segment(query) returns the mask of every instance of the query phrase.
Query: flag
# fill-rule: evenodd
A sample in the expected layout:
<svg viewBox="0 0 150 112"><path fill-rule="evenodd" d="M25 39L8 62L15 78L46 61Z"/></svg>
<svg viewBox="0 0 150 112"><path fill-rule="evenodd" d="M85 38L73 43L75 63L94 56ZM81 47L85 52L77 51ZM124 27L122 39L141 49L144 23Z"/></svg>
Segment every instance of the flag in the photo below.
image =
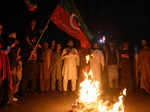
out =
<svg viewBox="0 0 150 112"><path fill-rule="evenodd" d="M80 41L81 47L85 48L89 48L90 47L90 43L87 37L82 30L77 22L78 21L74 18L77 17L75 13L69 13L69 11L61 5L60 4L56 6L56 8L52 14L50 20L51 18L51 20L55 25L56 23L56 26L68 34L72 37Z"/></svg>

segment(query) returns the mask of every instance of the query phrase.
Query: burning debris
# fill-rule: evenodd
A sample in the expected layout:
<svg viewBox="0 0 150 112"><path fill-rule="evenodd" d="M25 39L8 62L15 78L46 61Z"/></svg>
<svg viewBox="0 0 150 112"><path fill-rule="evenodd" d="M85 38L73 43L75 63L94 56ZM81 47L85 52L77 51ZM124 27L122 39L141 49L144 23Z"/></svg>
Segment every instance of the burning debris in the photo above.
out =
<svg viewBox="0 0 150 112"><path fill-rule="evenodd" d="M95 80L93 80L93 75L91 70L90 69L89 73L84 73L85 78L80 84L80 89L78 98L72 106L72 111L75 112L124 112L124 108L123 99L125 95L126 97L126 89L123 90L118 98L118 99L109 100L104 99L102 93L102 89L100 87L100 82ZM90 55L86 56L86 60L87 64L89 61L89 56Z"/></svg>

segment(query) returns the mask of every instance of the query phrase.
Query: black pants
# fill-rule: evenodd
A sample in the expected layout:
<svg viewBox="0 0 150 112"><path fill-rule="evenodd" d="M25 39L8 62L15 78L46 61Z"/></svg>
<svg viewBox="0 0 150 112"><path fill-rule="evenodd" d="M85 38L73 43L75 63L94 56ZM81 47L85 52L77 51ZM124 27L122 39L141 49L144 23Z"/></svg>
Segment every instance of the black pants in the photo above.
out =
<svg viewBox="0 0 150 112"><path fill-rule="evenodd" d="M1 104L0 105L7 104L5 103L9 100L8 95L9 89L9 85L8 78L4 79L1 83L0 88L0 102Z"/></svg>
<svg viewBox="0 0 150 112"><path fill-rule="evenodd" d="M24 71L23 69L23 75L24 75L23 79L23 83L22 87L23 91L27 91L29 89L29 91L34 92L36 91L37 87L37 81L39 74L39 64L36 62L27 62L29 63L25 63L23 67ZM30 89L27 87L29 87L30 84Z"/></svg>

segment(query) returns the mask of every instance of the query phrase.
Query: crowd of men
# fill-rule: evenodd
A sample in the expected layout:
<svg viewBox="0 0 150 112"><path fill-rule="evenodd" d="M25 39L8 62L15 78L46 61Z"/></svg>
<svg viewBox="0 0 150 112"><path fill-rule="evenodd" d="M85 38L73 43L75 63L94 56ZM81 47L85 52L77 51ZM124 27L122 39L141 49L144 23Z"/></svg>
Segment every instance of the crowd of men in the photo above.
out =
<svg viewBox="0 0 150 112"><path fill-rule="evenodd" d="M29 93L33 94L40 91L40 93L52 91L57 91L65 93L70 89L71 91L75 91L79 88L79 84L84 78L84 72L89 72L91 69L93 73L93 80L96 80L100 82L100 87L103 88L118 89L122 89L126 88L130 91L134 91L136 88L140 88L150 94L150 49L147 45L147 41L142 39L142 47L139 52L135 52L136 50L130 48L129 42L123 42L120 46L122 47L116 47L113 41L109 42L109 45L104 45L100 48L98 43L96 42L91 45L91 48L75 48L73 40L68 40L67 47L63 49L61 43L58 43L54 40L52 41L50 47L48 42L45 41L41 44L37 44L37 35L41 34L35 30L36 22L37 21L33 20L29 30L26 34L23 46L19 43L22 43L17 40L16 31L9 34L8 38L3 37L3 26L4 25L0 24L0 103L7 101L7 103L10 103L18 101L15 95L18 93L28 94ZM89 63L86 63L86 56L89 55L90 59ZM71 80L71 84L67 83Z"/></svg>

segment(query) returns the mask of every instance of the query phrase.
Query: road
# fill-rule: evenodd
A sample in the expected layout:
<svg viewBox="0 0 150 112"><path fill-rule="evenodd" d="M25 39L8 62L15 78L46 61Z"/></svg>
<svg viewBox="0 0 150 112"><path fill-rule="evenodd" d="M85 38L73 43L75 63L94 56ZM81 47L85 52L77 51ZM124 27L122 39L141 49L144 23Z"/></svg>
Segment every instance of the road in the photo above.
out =
<svg viewBox="0 0 150 112"><path fill-rule="evenodd" d="M71 110L73 102L77 99L77 92L75 93L69 92L66 94L65 95L61 93L57 92L50 92L48 93L44 93L31 95L25 96L24 95L23 100L24 101L9 105L7 105L5 106L0 108L0 112L68 112ZM125 112L150 112L150 95L145 94L140 92L136 92L126 96L125 104L126 110L125 108Z"/></svg>

